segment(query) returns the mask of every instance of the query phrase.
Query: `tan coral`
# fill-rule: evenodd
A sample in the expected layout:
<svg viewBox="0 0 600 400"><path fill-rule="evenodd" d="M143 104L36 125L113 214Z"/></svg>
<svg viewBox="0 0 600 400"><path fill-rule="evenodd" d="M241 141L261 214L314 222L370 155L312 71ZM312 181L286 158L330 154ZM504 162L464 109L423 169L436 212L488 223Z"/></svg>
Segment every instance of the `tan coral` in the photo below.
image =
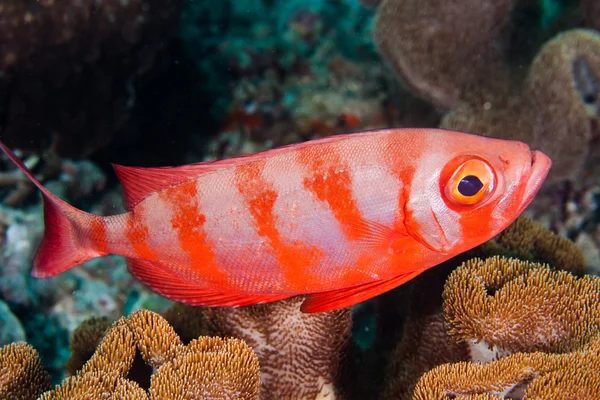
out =
<svg viewBox="0 0 600 400"><path fill-rule="evenodd" d="M110 327L112 323L109 319L105 317L99 318L90 318L79 325L71 335L70 345L71 355L65 366L66 374L70 376L76 373L92 356L95 352L100 342Z"/></svg>
<svg viewBox="0 0 600 400"><path fill-rule="evenodd" d="M600 398L600 356L593 352L578 352L566 354L521 353L484 365L468 362L441 365L423 375L417 384L413 396L413 400L443 400L456 398L485 399L521 398L526 399L595 399Z"/></svg>
<svg viewBox="0 0 600 400"><path fill-rule="evenodd" d="M86 399L93 400L108 399L115 400L119 399L142 400L147 400L148 398L145 391L135 382L122 378L118 373L107 371L92 371L67 378L58 386L54 390L44 393L38 400L53 400Z"/></svg>
<svg viewBox="0 0 600 400"><path fill-rule="evenodd" d="M33 347L23 342L16 342L0 348L0 398L5 399L17 399L24 400L35 399L42 393L50 388L50 379L48 374L44 368L37 352Z"/></svg>
<svg viewBox="0 0 600 400"><path fill-rule="evenodd" d="M586 260L582 253L573 242L544 228L541 224L526 216L521 216L498 236L475 249L474 254L481 257L488 257L494 255L509 255L522 260L549 263L552 267L582 275L586 270Z"/></svg>
<svg viewBox="0 0 600 400"><path fill-rule="evenodd" d="M136 351L136 345L134 336L128 326L125 318L122 318L113 324L104 337L93 355L84 365L79 371L78 376L90 372L97 372L102 371L114 373L121 377L126 376L133 363Z"/></svg>
<svg viewBox="0 0 600 400"><path fill-rule="evenodd" d="M173 359L179 353L183 350L184 346L179 337L165 319L158 314L145 310L140 310L130 315L127 320L127 324L135 336L135 340L145 362L154 368L158 368L164 363Z"/></svg>
<svg viewBox="0 0 600 400"><path fill-rule="evenodd" d="M565 271L553 271L544 265L497 257L493 257L484 261L475 259L465 263L454 271L448 279L443 293L444 303L443 308L450 334L471 344L472 359L484 362L518 352L532 352L536 351L563 352L579 349L600 332L600 278L589 276L578 278Z"/></svg>
<svg viewBox="0 0 600 400"><path fill-rule="evenodd" d="M334 384L338 374L342 351L348 343L351 325L351 309L346 309L323 313L306 314L301 312L299 308L304 298L299 297L291 299L262 305L239 308L218 308L205 310L211 334L236 337L245 340L258 356L261 367L261 399L300 398L313 398L325 389L331 399L335 396Z"/></svg>
<svg viewBox="0 0 600 400"><path fill-rule="evenodd" d="M147 399L147 394L140 384L146 387L151 379L150 392L154 398L185 399L202 394L209 396L204 398L229 398L256 399L259 385L258 359L244 343L236 339L205 338L192 341L188 346L184 346L172 327L158 314L143 309L114 323L106 333L92 356L75 375L66 379L53 390L45 393L42 400L79 398L102 399ZM80 343L87 347L102 330L104 322L96 320L87 323L80 333ZM136 369L138 364L143 365L142 358L148 366ZM134 360L138 351L142 357Z"/></svg>
<svg viewBox="0 0 600 400"><path fill-rule="evenodd" d="M199 399L234 399L247 400L258 399L260 382L258 358L243 340L202 337L190 342L184 351L171 361L166 363L153 375L149 392L152 399L171 399L176 400Z"/></svg>

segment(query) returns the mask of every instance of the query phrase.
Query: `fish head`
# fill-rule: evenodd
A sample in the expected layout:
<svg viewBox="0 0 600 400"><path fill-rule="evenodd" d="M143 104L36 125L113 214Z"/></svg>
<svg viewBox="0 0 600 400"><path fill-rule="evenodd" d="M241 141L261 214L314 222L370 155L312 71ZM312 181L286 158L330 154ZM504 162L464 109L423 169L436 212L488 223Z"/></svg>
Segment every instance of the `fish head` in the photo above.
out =
<svg viewBox="0 0 600 400"><path fill-rule="evenodd" d="M522 213L538 192L551 166L551 160L540 151L532 151L526 143L476 136L452 131L436 130L427 139L427 149L415 167L413 175L403 194L405 198L404 209L406 230L409 234L431 250L447 255L455 255L472 248L494 237L507 227Z"/></svg>

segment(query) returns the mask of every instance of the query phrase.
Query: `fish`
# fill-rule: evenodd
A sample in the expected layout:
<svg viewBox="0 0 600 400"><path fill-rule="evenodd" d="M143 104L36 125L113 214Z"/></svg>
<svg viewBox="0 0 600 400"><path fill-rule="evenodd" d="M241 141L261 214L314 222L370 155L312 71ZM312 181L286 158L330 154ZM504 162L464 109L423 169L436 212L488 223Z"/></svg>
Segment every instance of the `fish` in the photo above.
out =
<svg viewBox="0 0 600 400"><path fill-rule="evenodd" d="M522 213L541 187L552 164L549 157L521 142L497 139L441 129L407 128L376 130L333 136L228 159L171 167L136 167L112 165L123 187L127 213L105 216L90 214L70 205L47 190L8 147L0 142L0 148L39 189L43 200L45 233L33 261L32 276L40 278L51 277L94 258L111 254L125 257L131 274L153 291L172 300L194 306L235 307L275 301L303 295L302 312L320 312L349 307L397 287L429 269L496 236Z"/></svg>

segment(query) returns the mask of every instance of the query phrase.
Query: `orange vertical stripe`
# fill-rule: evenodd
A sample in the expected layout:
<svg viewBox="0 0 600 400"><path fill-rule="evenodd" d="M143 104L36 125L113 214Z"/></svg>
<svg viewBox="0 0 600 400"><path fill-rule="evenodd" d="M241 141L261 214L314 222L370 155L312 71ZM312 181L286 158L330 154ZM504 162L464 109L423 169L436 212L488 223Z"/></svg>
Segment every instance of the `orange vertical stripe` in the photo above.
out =
<svg viewBox="0 0 600 400"><path fill-rule="evenodd" d="M143 221L143 217L145 213L145 210L141 204L135 207L135 211L128 214L129 217L126 221L126 236L135 253L136 257L142 259L150 261L158 261L158 257L155 251L149 245L148 240L150 237L150 231Z"/></svg>
<svg viewBox="0 0 600 400"><path fill-rule="evenodd" d="M314 194L320 201L328 204L334 216L341 226L346 237L351 240L359 239L367 232L366 224L358 207L352 191L352 183L348 163L334 150L334 146L330 145L327 152L320 151L316 152L312 149L303 149L298 152L298 161L307 168L307 175L304 179L304 186Z"/></svg>
<svg viewBox="0 0 600 400"><path fill-rule="evenodd" d="M316 265L323 255L322 251L314 246L309 246L299 241L295 241L290 244L285 243L276 226L276 218L274 207L278 194L272 183L264 180L262 174L266 161L257 161L236 167L235 183L238 190L243 197L253 217L257 234L268 239L272 251L278 262L284 269L284 277L288 288L296 287L299 293L305 292L310 287L313 280L317 280L320 278L309 272L309 268Z"/></svg>
<svg viewBox="0 0 600 400"><path fill-rule="evenodd" d="M206 216L200 212L196 180L191 180L186 182L179 184L160 193L160 197L170 205L172 211L171 226L177 233L180 246L188 255L191 261L190 269L195 270L204 278L208 279L215 289L219 289L219 285L229 286L229 277L216 262L214 250L208 242L204 228Z"/></svg>
<svg viewBox="0 0 600 400"><path fill-rule="evenodd" d="M394 229L400 232L405 231L405 218L412 218L409 211L405 216L406 209L406 205L416 170L416 166L420 161L423 154L427 149L423 146L419 140L414 140L412 144L408 145L403 141L399 141L397 135L392 134L385 137L386 144L383 147L382 159L389 171L401 181L401 191L398 197L398 204L394 224Z"/></svg>

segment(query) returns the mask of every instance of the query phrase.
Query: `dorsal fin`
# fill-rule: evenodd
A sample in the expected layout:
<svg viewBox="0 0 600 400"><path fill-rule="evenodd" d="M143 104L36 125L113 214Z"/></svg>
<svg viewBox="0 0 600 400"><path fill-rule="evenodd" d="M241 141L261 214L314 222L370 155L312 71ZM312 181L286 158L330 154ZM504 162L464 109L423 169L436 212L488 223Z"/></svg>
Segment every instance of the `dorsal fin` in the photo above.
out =
<svg viewBox="0 0 600 400"><path fill-rule="evenodd" d="M132 209L143 200L153 193L195 178L209 171L213 171L218 167L213 167L208 163L200 163L175 167L157 167L153 168L133 167L124 166L113 164L113 168L122 184L124 191L126 207L130 210Z"/></svg>
<svg viewBox="0 0 600 400"><path fill-rule="evenodd" d="M389 130L380 130L357 133L337 135L301 143L288 145L256 153L242 155L234 158L190 164L174 167L132 167L113 164L116 173L124 188L126 206L130 210L147 197L155 192L184 182L210 172L247 163L280 154L313 146L334 143L352 136L353 137L370 136L389 132Z"/></svg>

